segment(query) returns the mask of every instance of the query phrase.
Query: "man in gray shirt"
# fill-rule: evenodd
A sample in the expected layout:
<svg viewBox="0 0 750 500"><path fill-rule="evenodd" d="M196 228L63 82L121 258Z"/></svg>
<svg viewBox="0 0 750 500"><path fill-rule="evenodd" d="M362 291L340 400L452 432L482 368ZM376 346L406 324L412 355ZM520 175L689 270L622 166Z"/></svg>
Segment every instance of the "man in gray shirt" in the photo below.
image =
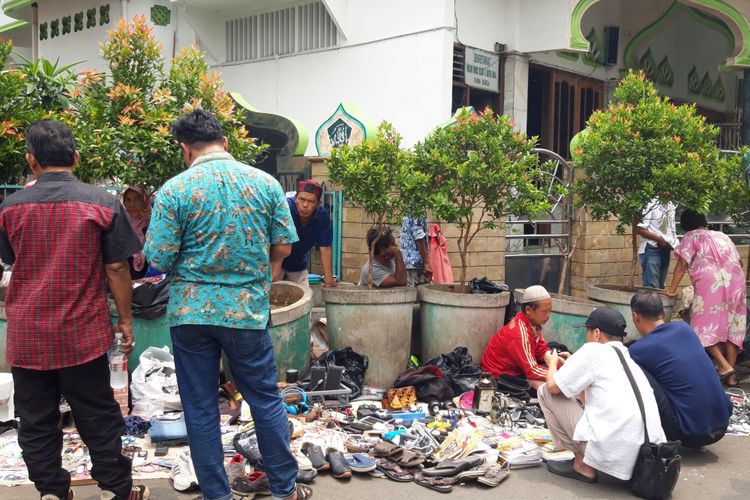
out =
<svg viewBox="0 0 750 500"><path fill-rule="evenodd" d="M407 273L405 265L400 249L395 243L395 239L390 226L385 226L383 232L374 249L373 270L372 282L375 287L380 288L389 288L393 287L406 286L407 282ZM362 266L359 286L367 286L368 280L369 261ZM369 230L367 235L368 249L371 248L377 237L378 229L374 227Z"/></svg>

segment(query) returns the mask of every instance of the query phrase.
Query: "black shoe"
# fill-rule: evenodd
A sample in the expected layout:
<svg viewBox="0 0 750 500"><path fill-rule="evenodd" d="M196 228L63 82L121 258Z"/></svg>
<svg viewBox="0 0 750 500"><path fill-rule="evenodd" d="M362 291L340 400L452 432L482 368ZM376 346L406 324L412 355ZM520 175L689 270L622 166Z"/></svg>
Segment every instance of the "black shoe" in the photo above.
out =
<svg viewBox="0 0 750 500"><path fill-rule="evenodd" d="M309 470L298 470L297 483L308 484L312 483L318 474L317 470L313 469Z"/></svg>
<svg viewBox="0 0 750 500"><path fill-rule="evenodd" d="M332 476L338 479L348 479L352 477L352 472L350 468L347 464L343 453L330 447L326 453L326 459L330 466L330 471Z"/></svg>
<svg viewBox="0 0 750 500"><path fill-rule="evenodd" d="M326 459L320 446L309 443L305 443L302 447L301 452L311 461L313 468L319 472L328 471L331 467Z"/></svg>

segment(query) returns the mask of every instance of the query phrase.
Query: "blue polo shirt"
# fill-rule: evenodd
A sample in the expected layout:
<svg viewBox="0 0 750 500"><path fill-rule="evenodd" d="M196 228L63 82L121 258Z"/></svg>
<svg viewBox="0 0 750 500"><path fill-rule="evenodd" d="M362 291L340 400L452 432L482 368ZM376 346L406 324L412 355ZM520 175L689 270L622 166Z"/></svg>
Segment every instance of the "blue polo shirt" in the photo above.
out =
<svg viewBox="0 0 750 500"><path fill-rule="evenodd" d="M685 436L702 436L716 430L726 428L732 411L732 405L722 386L715 369L692 327L682 321L673 321L659 326L632 345L629 350L632 359L659 383L670 400L675 414L677 427Z"/></svg>
<svg viewBox="0 0 750 500"><path fill-rule="evenodd" d="M298 272L308 269L308 260L307 255L313 246L328 247L332 246L332 228L329 213L325 206L321 205L315 214L303 229L300 217L294 198L287 198L289 207L299 239L292 247L292 253L282 262L282 267L285 271L292 272Z"/></svg>

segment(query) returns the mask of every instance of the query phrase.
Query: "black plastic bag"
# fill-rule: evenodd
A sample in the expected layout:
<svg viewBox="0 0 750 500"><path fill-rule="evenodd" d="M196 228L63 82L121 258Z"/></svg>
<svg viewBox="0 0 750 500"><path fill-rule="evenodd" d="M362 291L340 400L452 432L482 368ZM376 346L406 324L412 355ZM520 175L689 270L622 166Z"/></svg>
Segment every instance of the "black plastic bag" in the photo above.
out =
<svg viewBox="0 0 750 500"><path fill-rule="evenodd" d="M489 280L485 277L480 278L475 278L469 281L469 294L495 294L505 292L511 292L510 287L506 284L498 284ZM516 315L517 311L513 293L510 293L510 301L505 311L505 315L503 324L507 324Z"/></svg>
<svg viewBox="0 0 750 500"><path fill-rule="evenodd" d="M440 369L450 382L454 392L454 397L474 388L482 372L481 367L474 363L471 355L466 347L460 346L455 348L452 352L443 354L424 363L425 366L434 366Z"/></svg>
<svg viewBox="0 0 750 500"><path fill-rule="evenodd" d="M132 296L132 310L133 316L144 319L151 320L161 317L166 313L167 306L169 299L169 289L170 277L166 278L156 283L148 281L133 289Z"/></svg>
<svg viewBox="0 0 750 500"><path fill-rule="evenodd" d="M349 399L355 399L361 395L364 378L369 365L368 357L355 352L351 347L346 347L333 350L327 352L317 359L313 361L312 366L320 366L326 368L330 365L340 366L344 367L341 383L352 391Z"/></svg>
<svg viewBox="0 0 750 500"><path fill-rule="evenodd" d="M454 395L454 391L451 386L450 381L438 367L434 366L422 366L422 367L410 369L398 376L393 385L394 388L412 386L415 388L418 401L429 403L435 401L449 401Z"/></svg>

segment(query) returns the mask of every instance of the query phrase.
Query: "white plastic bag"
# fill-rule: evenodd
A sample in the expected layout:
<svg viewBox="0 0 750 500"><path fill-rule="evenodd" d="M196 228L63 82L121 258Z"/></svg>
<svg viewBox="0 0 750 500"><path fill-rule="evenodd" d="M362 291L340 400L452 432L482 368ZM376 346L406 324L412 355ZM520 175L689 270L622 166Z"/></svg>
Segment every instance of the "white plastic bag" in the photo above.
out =
<svg viewBox="0 0 750 500"><path fill-rule="evenodd" d="M131 386L133 405L132 415L136 415L147 420L155 416L159 416L166 411L182 411L182 406L177 385L174 359L167 346L161 348L149 347L141 354L138 367L133 371Z"/></svg>

